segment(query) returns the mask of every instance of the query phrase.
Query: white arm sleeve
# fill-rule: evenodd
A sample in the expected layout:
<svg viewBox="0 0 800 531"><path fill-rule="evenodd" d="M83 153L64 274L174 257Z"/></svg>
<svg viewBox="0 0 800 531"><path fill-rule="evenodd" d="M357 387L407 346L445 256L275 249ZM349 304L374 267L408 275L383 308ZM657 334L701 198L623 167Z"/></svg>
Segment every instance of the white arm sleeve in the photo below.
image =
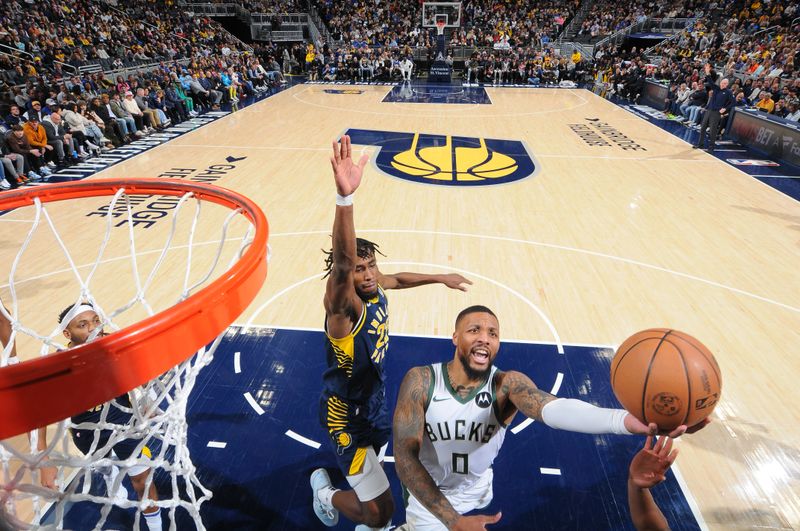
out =
<svg viewBox="0 0 800 531"><path fill-rule="evenodd" d="M628 411L620 409L611 409L601 408L580 400L560 398L547 403L543 408L541 413L544 423L553 428L588 434L603 434L608 433L626 435L632 434L625 428L624 421Z"/></svg>

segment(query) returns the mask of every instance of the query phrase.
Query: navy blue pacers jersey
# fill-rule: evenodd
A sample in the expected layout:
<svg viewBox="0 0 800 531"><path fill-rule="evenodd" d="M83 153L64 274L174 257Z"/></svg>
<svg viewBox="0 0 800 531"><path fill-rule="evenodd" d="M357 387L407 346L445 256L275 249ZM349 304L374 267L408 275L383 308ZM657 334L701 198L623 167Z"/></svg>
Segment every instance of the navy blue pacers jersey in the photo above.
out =
<svg viewBox="0 0 800 531"><path fill-rule="evenodd" d="M132 414L122 410L117 405L126 408L132 408L131 402L128 394L126 393L115 398L116 404L109 404L109 409L106 418L104 419L106 423L124 425L128 423ZM106 404L102 404L70 417L73 424L92 423L97 424L102 421L102 411Z"/></svg>
<svg viewBox="0 0 800 531"><path fill-rule="evenodd" d="M355 443L364 446L385 443L381 439L388 440L389 422L385 401L384 372L383 366L389 342L388 327L388 301L384 291L379 287L376 297L362 303L358 321L348 335L342 338L332 338L327 332L327 322L325 327L327 367L323 375L323 390L321 400L321 421L328 431L334 443L341 449Z"/></svg>
<svg viewBox="0 0 800 531"><path fill-rule="evenodd" d="M131 413L122 410L120 407L128 409L132 408L131 402L128 393L118 396L115 400L116 404L113 403L109 404L109 408L105 419L102 418L102 414L105 403L96 406L88 410L76 414L71 417L72 423L76 425L84 423L89 423L98 424L102 421L112 424L126 425L130 421ZM69 342L67 348L71 348L75 346L72 342ZM101 332L98 337L107 336L107 333Z"/></svg>

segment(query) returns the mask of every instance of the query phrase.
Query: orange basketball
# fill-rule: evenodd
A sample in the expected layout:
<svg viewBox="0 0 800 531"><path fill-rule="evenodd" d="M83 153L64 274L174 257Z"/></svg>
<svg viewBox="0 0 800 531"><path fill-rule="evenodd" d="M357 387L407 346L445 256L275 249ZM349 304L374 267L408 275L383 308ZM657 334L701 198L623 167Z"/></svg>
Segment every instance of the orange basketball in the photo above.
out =
<svg viewBox="0 0 800 531"><path fill-rule="evenodd" d="M646 424L654 422L663 430L671 430L683 424L691 427L710 415L721 396L721 373L713 354L695 338L680 331L668 329L648 329L635 334L623 342L617 351L611 365L611 384L615 394L625 409Z"/></svg>

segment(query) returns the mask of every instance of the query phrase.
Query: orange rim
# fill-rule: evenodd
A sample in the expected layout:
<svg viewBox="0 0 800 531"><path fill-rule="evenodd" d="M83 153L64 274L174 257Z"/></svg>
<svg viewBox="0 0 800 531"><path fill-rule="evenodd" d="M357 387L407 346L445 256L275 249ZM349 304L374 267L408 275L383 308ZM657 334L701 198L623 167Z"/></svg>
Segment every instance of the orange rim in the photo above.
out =
<svg viewBox="0 0 800 531"><path fill-rule="evenodd" d="M87 344L0 369L0 440L63 419L107 401L149 381L185 360L224 331L252 302L266 279L268 226L266 216L253 201L235 192L215 186L172 179L97 179L14 190L0 194L0 211L33 205L37 196L43 203L86 197L113 195L123 187L129 195L165 195L180 196L190 191L195 197L233 209L242 208L242 214L256 227L253 241L235 264L221 276L185 300L155 315Z"/></svg>

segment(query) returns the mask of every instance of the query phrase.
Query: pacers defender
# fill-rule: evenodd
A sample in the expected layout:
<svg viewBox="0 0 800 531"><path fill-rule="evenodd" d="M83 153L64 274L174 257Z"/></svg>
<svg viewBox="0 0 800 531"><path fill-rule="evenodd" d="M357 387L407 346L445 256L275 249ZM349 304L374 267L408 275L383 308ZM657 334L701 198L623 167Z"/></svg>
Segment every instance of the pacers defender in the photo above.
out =
<svg viewBox="0 0 800 531"><path fill-rule="evenodd" d="M351 521L380 529L390 522L394 507L388 480L379 462L389 438L390 424L385 400L384 365L388 347L388 304L384 290L409 288L434 283L441 283L452 289L466 290L465 285L472 283L460 275L429 275L412 273L382 274L376 264L377 245L355 236L353 217L353 194L359 186L368 157L363 155L358 164L352 162L350 138L343 135L340 145L334 142L331 160L338 195L333 230L333 247L327 258L328 277L324 299L327 358L328 367L323 376L323 390L320 401L320 420L329 435L339 466L353 490L344 491L332 488L327 472L323 469L314 470L311 477L314 511L327 526L335 526L340 511Z"/></svg>
<svg viewBox="0 0 800 531"><path fill-rule="evenodd" d="M551 427L584 433L653 434L658 429L654 423L648 427L624 410L600 408L579 400L558 398L538 389L528 377L516 371L501 371L492 365L500 346L498 320L491 310L483 306L470 306L457 315L453 337L455 355L451 361L411 369L401 384L393 425L396 469L401 481L410 494L406 510L408 530L481 529L500 520L501 514L464 516L466 512L487 507L492 499L492 464L502 445L508 425L518 411ZM687 428L682 426L670 435L679 436Z"/></svg>
<svg viewBox="0 0 800 531"><path fill-rule="evenodd" d="M127 393L116 398L109 404L107 413L102 413L107 404L99 405L87 411L79 413L71 418L72 426L70 432L74 444L84 454L97 453L110 454L112 450L118 460L126 460L134 454L141 443L141 439L125 439L118 442L111 448L106 448L113 433L111 429L98 429L97 425L103 423L125 426L129 423L131 413L122 409L130 410L133 406ZM83 344L105 334L101 329L102 323L93 306L84 302L66 307L58 316L59 324L69 318L62 334L69 340L68 349ZM151 469L144 465L137 464L129 468L127 473L139 499L143 499ZM160 508L151 504L144 507L142 511L149 531L161 531L162 527ZM44 487L55 488L56 469L52 467L46 467L41 470L41 481ZM41 427L38 432L38 451L42 452L47 448L46 427ZM158 501L158 495L155 485L151 480L146 498L151 501ZM113 467L112 477L107 477L107 484L112 487L118 469ZM140 453L149 457L150 451L147 446L143 446Z"/></svg>

